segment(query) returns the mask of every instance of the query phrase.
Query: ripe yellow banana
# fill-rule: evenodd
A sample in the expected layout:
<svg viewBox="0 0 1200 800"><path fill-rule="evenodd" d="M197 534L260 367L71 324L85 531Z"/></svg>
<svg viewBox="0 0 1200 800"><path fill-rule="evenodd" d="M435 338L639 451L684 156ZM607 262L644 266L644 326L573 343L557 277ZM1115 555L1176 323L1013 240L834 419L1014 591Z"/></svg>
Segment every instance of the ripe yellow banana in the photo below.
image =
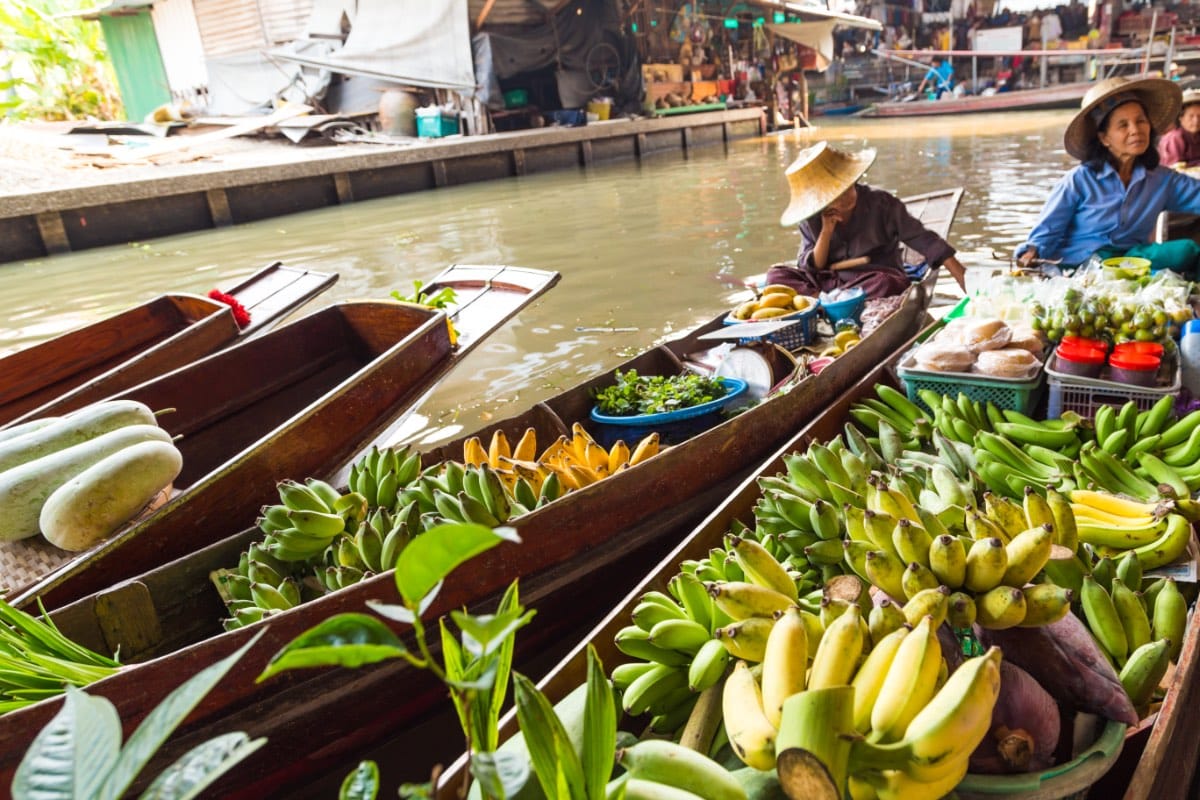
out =
<svg viewBox="0 0 1200 800"><path fill-rule="evenodd" d="M658 432L653 432L639 441L629 458L628 462L630 466L635 466L652 457L657 454L660 448L660 437Z"/></svg>
<svg viewBox="0 0 1200 800"><path fill-rule="evenodd" d="M782 612L792 606L793 601L785 595L772 589L754 583L729 581L705 584L707 591L713 597L715 605L727 614L732 620L736 621L754 617L773 618L776 612Z"/></svg>
<svg viewBox="0 0 1200 800"><path fill-rule="evenodd" d="M481 441L478 436L473 436L464 441L464 463L469 466L478 466L488 462L488 454Z"/></svg>
<svg viewBox="0 0 1200 800"><path fill-rule="evenodd" d="M935 628L940 625L946 620L949 610L949 598L951 593L948 587L939 586L932 588L921 590L905 603L902 610L909 625L915 626L925 618L932 618Z"/></svg>
<svg viewBox="0 0 1200 800"><path fill-rule="evenodd" d="M1000 585L977 597L976 602L978 624L985 628L1000 630L1016 626L1023 622L1027 610L1025 596L1021 589L1005 585Z"/></svg>
<svg viewBox="0 0 1200 800"><path fill-rule="evenodd" d="M871 741L893 741L901 738L908 725L933 695L942 657L933 618L925 616L901 642L879 692L871 714Z"/></svg>
<svg viewBox="0 0 1200 800"><path fill-rule="evenodd" d="M758 542L748 538L734 536L729 538L729 548L749 581L772 589L785 595L794 602L798 600L798 592L795 582L778 560Z"/></svg>
<svg viewBox="0 0 1200 800"><path fill-rule="evenodd" d="M863 735L869 731L872 711L880 691L901 643L908 633L908 627L900 627L879 638L854 677L852 684L854 688L854 702L853 717L855 728Z"/></svg>
<svg viewBox="0 0 1200 800"><path fill-rule="evenodd" d="M850 683L864 649L863 628L859 606L851 605L827 627L819 645L809 674L807 686L809 690L830 688Z"/></svg>
<svg viewBox="0 0 1200 800"><path fill-rule="evenodd" d="M969 591L977 593L987 592L999 585L1007 569L1007 553L1003 543L998 537L976 540L967 553L964 585Z"/></svg>
<svg viewBox="0 0 1200 800"><path fill-rule="evenodd" d="M501 466L500 457L511 457L512 454L510 445L502 429L496 429L493 433L488 450L488 463L493 468L498 468Z"/></svg>
<svg viewBox="0 0 1200 800"><path fill-rule="evenodd" d="M1079 489L1071 491L1069 495L1072 504L1094 508L1117 517L1135 517L1155 515L1161 516L1159 504L1138 501L1105 492Z"/></svg>
<svg viewBox="0 0 1200 800"><path fill-rule="evenodd" d="M623 440L619 440L609 449L608 469L610 473L614 473L626 465L629 461L631 456L631 452L627 444Z"/></svg>
<svg viewBox="0 0 1200 800"><path fill-rule="evenodd" d="M762 704L761 690L748 665L743 661L739 661L726 681L723 692L722 708L726 734L734 753L748 766L765 771L773 770L775 766L775 740L777 732L765 715Z"/></svg>
<svg viewBox="0 0 1200 800"><path fill-rule="evenodd" d="M527 427L518 443L513 449L512 454L512 458L521 461L532 461L536 460L537 454L537 443L536 432L533 427Z"/></svg>
<svg viewBox="0 0 1200 800"><path fill-rule="evenodd" d="M1044 566L1051 554L1054 538L1052 525L1044 525L1020 532L1005 546L1007 565L1001 582L1006 585L1019 588L1029 582Z"/></svg>
<svg viewBox="0 0 1200 800"><path fill-rule="evenodd" d="M764 714L773 727L778 728L782 718L783 703L790 696L804 690L806 681L808 645L806 627L799 609L793 606L782 613L769 634L763 659L761 693Z"/></svg>
<svg viewBox="0 0 1200 800"><path fill-rule="evenodd" d="M1069 613L1074 594L1072 590L1064 588L1054 583L1043 583L1027 586L1023 590L1026 608L1025 615L1019 625L1021 627L1037 627L1055 622Z"/></svg>
<svg viewBox="0 0 1200 800"><path fill-rule="evenodd" d="M775 621L756 617L752 617L714 630L714 636L720 640L733 657L757 663L761 663L765 655L766 643Z"/></svg>

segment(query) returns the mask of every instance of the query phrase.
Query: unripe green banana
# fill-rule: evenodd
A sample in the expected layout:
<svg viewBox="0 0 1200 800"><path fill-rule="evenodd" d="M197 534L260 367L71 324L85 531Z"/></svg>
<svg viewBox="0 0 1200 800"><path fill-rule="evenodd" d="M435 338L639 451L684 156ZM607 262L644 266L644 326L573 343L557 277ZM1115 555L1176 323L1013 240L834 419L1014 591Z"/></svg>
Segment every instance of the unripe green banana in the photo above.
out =
<svg viewBox="0 0 1200 800"><path fill-rule="evenodd" d="M1139 594L1132 591L1121 580L1114 580L1112 588L1111 597L1126 636L1127 648L1130 653L1152 640L1151 622Z"/></svg>
<svg viewBox="0 0 1200 800"><path fill-rule="evenodd" d="M976 593L986 592L1000 585L1008 566L1006 549L1002 541L996 537L977 540L967 553L964 586L970 591Z"/></svg>
<svg viewBox="0 0 1200 800"><path fill-rule="evenodd" d="M649 633L657 623L671 619L688 619L683 609L673 603L666 605L650 601L643 600L634 609L632 613L632 619L637 626Z"/></svg>
<svg viewBox="0 0 1200 800"><path fill-rule="evenodd" d="M649 633L649 642L659 647L695 655L703 644L711 639L709 632L706 628L693 620L675 618L663 620L656 624Z"/></svg>
<svg viewBox="0 0 1200 800"><path fill-rule="evenodd" d="M793 694L803 691L806 685L808 644L805 623L798 608L793 607L781 613L768 637L762 667L761 697L764 714L773 727L778 729L782 718L783 702Z"/></svg>
<svg viewBox="0 0 1200 800"><path fill-rule="evenodd" d="M729 772L720 765L701 754L673 742L662 740L646 739L617 751L616 760L628 773L631 781L648 781L686 791L711 800L746 800L745 792ZM629 796L627 783L625 796Z"/></svg>
<svg viewBox="0 0 1200 800"><path fill-rule="evenodd" d="M331 512L332 508L326 504L314 490L305 485L289 479L276 484L282 502L291 510L298 511L309 511L325 513Z"/></svg>
<svg viewBox="0 0 1200 800"><path fill-rule="evenodd" d="M691 659L688 655L675 651L656 646L649 642L649 633L636 626L628 626L618 631L614 638L614 642L618 650L634 658L650 661L671 666L686 666L690 663Z"/></svg>
<svg viewBox="0 0 1200 800"><path fill-rule="evenodd" d="M308 535L322 537L331 540L345 529L345 520L337 514L305 510L288 510L287 516L292 526Z"/></svg>
<svg viewBox="0 0 1200 800"><path fill-rule="evenodd" d="M1119 678L1135 708L1142 708L1148 703L1166 672L1170 662L1170 642L1164 638L1157 641L1145 643L1133 651L1119 673Z"/></svg>
<svg viewBox="0 0 1200 800"><path fill-rule="evenodd" d="M1155 639L1166 639L1170 641L1169 659L1178 663L1187 624L1187 602L1176 586L1174 579L1168 578L1154 598L1153 605L1152 626Z"/></svg>
<svg viewBox="0 0 1200 800"><path fill-rule="evenodd" d="M698 693L716 685L725 674L729 659L729 652L721 641L714 639L709 639L698 651L694 657L688 669L688 685L691 690Z"/></svg>
<svg viewBox="0 0 1200 800"><path fill-rule="evenodd" d="M764 714L760 688L748 666L744 661L738 661L725 683L722 704L724 728L733 751L744 764L759 770L767 771L775 768L775 746L776 730Z"/></svg>
<svg viewBox="0 0 1200 800"><path fill-rule="evenodd" d="M616 689L623 691L637 678L651 670L656 666L655 662L634 661L619 665L613 668L610 676L613 684Z"/></svg>
<svg viewBox="0 0 1200 800"><path fill-rule="evenodd" d="M977 622L981 627L999 630L1010 628L1022 624L1027 610L1025 597L1021 589L1001 584L976 598Z"/></svg>
<svg viewBox="0 0 1200 800"><path fill-rule="evenodd" d="M250 588L251 597L255 605L265 610L287 610L294 606L276 587L263 583L251 583Z"/></svg>
<svg viewBox="0 0 1200 800"><path fill-rule="evenodd" d="M687 672L681 667L658 664L655 667L634 679L629 686L622 694L622 706L627 713L636 716L655 708L667 695L687 685Z"/></svg>
<svg viewBox="0 0 1200 800"><path fill-rule="evenodd" d="M686 616L710 631L713 626L713 603L700 579L689 573L681 573L671 578L668 584L668 589L685 610Z"/></svg>
<svg viewBox="0 0 1200 800"><path fill-rule="evenodd" d="M1128 653L1128 643L1124 629L1111 597L1107 591L1091 576L1085 576L1081 592L1081 605L1090 630L1106 653L1119 665L1124 663Z"/></svg>

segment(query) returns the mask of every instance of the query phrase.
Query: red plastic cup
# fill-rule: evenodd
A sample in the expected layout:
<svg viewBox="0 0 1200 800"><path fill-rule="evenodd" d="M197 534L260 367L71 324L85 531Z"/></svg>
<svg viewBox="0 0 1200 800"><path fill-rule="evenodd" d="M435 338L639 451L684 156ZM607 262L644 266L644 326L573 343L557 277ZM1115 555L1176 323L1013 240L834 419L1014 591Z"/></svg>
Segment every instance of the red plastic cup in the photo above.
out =
<svg viewBox="0 0 1200 800"><path fill-rule="evenodd" d="M1162 345L1157 342L1125 342L1116 345L1113 350L1114 354L1121 353L1133 353L1153 356L1161 359L1164 353L1164 349Z"/></svg>
<svg viewBox="0 0 1200 800"><path fill-rule="evenodd" d="M1072 376L1094 378L1099 374L1104 364L1106 355L1105 351L1099 348L1066 346L1060 345L1056 351L1056 366L1059 371Z"/></svg>
<svg viewBox="0 0 1200 800"><path fill-rule="evenodd" d="M1107 344L1104 340L1082 337L1068 334L1062 337L1060 346L1064 345L1073 348L1079 347L1090 348L1098 348L1106 352L1109 349Z"/></svg>
<svg viewBox="0 0 1200 800"><path fill-rule="evenodd" d="M1156 385L1158 371L1161 364L1161 357L1131 352L1115 353L1109 358L1110 376L1112 380L1130 384L1152 387Z"/></svg>

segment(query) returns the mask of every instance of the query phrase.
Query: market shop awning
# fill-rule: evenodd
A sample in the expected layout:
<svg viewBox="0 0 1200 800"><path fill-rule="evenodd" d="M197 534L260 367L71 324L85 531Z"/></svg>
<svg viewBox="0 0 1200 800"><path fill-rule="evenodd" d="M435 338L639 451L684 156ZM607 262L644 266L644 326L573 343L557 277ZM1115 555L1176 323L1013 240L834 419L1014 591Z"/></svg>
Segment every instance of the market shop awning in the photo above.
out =
<svg viewBox="0 0 1200 800"><path fill-rule="evenodd" d="M452 89L470 93L474 91L475 81L469 26L467 1L433 2L426 0L359 0L351 28L343 46L328 53L303 52L292 48L277 48L269 52L273 57L346 74L361 75L414 86Z"/></svg>
<svg viewBox="0 0 1200 800"><path fill-rule="evenodd" d="M882 25L879 21L863 16L832 11L825 8L794 2L787 2L772 0L747 0L752 4L767 9L771 9L783 12L789 15L796 16L805 22L831 21L838 25L878 31L882 29ZM780 25L770 25L771 29ZM782 23L782 25L789 25L794 23Z"/></svg>
<svg viewBox="0 0 1200 800"><path fill-rule="evenodd" d="M815 51L817 55L816 70L821 71L827 69L834 57L833 29L840 23L830 20L816 22L771 24L766 26L773 34L805 46Z"/></svg>

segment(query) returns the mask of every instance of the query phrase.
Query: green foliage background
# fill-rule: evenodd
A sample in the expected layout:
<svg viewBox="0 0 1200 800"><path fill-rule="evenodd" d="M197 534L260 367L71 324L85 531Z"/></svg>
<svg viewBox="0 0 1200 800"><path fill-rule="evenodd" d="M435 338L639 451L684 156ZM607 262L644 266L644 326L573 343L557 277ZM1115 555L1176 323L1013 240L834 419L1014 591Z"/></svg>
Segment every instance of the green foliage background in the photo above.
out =
<svg viewBox="0 0 1200 800"><path fill-rule="evenodd" d="M0 117L12 120L65 120L92 117L103 120L121 119L123 113L115 79L98 22L59 15L96 6L95 0L0 0Z"/></svg>

